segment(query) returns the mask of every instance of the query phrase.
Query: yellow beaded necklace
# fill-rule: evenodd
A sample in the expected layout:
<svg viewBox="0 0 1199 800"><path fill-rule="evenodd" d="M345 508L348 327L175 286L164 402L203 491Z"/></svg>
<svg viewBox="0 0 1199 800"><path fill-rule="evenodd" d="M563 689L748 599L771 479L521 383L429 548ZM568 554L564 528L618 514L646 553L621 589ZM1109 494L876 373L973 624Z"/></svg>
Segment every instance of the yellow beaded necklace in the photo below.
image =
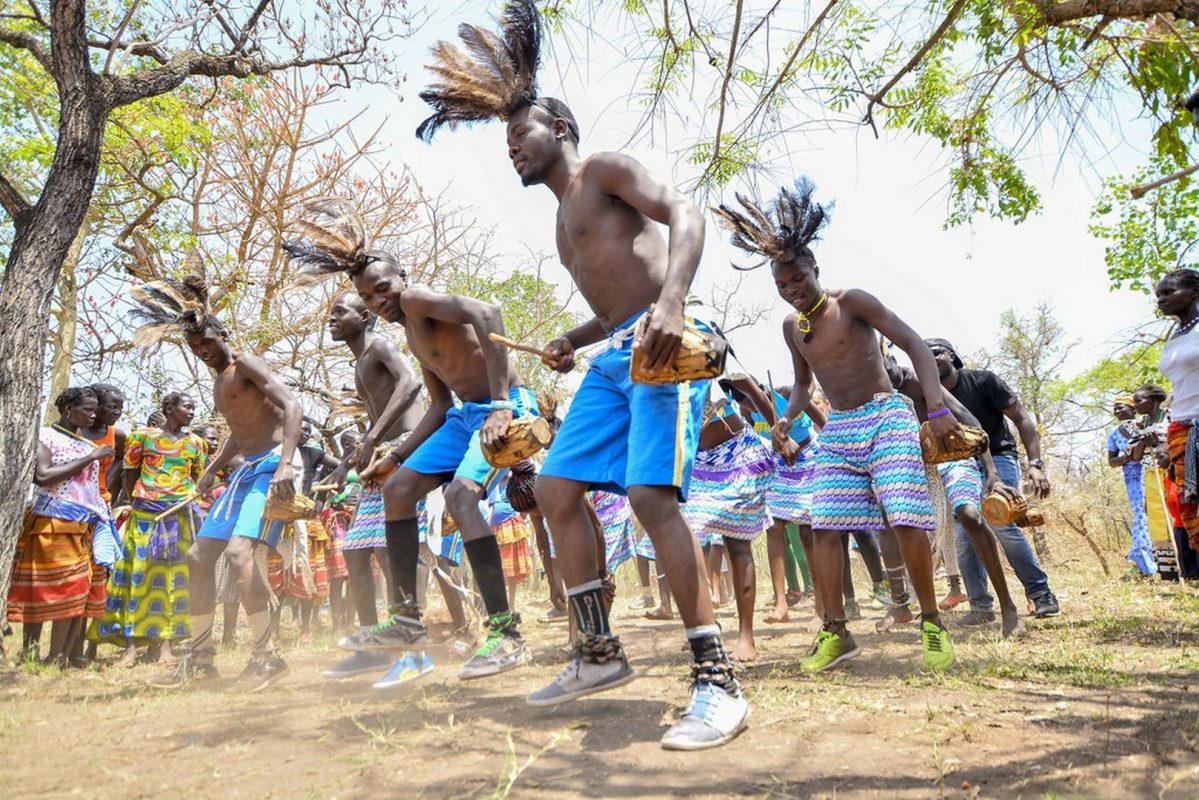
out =
<svg viewBox="0 0 1199 800"><path fill-rule="evenodd" d="M807 312L799 311L796 316L795 325L798 332L803 335L803 340L806 344L811 341L813 328L813 320L819 310L823 307L829 296L829 292L825 290L813 306Z"/></svg>

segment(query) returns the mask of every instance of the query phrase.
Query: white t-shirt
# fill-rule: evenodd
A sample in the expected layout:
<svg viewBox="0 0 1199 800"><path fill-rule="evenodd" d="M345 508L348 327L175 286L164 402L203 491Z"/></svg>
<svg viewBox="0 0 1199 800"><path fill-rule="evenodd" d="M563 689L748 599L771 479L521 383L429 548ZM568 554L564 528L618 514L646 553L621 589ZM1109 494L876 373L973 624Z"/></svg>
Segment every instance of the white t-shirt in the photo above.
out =
<svg viewBox="0 0 1199 800"><path fill-rule="evenodd" d="M1169 339L1164 346L1159 364L1160 370L1170 383L1174 394L1170 414L1173 420L1199 419L1199 326L1184 334Z"/></svg>

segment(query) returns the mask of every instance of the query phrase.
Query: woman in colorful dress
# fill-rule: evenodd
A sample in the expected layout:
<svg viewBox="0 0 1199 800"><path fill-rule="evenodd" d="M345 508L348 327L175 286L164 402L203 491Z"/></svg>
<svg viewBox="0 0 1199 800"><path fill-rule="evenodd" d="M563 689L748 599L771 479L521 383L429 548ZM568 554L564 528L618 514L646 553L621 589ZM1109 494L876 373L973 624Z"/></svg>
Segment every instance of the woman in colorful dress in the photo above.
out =
<svg viewBox="0 0 1199 800"><path fill-rule="evenodd" d="M47 663L65 664L70 648L82 627L92 576L92 539L110 537L106 544L117 546L107 505L99 493L99 461L113 454L110 445L96 446L78 433L95 422L98 405L97 396L89 386L65 389L54 401L60 417L52 426L41 429L34 478L36 489L32 508L27 511L17 543L8 601L8 620L23 625L24 655L36 658L43 622L53 622Z"/></svg>
<svg viewBox="0 0 1199 800"><path fill-rule="evenodd" d="M1179 510L1192 546L1199 546L1199 271L1192 269L1178 269L1163 276L1156 288L1156 299L1159 312L1177 321L1163 348L1158 368L1169 381L1173 391L1167 439L1174 477L1180 491Z"/></svg>
<svg viewBox="0 0 1199 800"><path fill-rule="evenodd" d="M96 640L126 647L118 665L131 668L136 662L138 646L150 646L149 658L162 666L175 662L171 641L187 639L190 635L188 572L185 560L199 522L195 488L207 458L208 444L200 435L189 430L196 409L193 399L186 394L170 393L161 402L165 421L161 428L136 429L127 435L124 462L124 488L131 498L130 515L122 531L124 556L113 569L108 586L108 598L104 614L90 634Z"/></svg>
<svg viewBox="0 0 1199 800"><path fill-rule="evenodd" d="M1131 547L1127 557L1142 575L1151 576L1156 570L1148 528L1143 480L1143 458L1147 450L1153 451L1136 417L1135 400L1131 394L1114 398L1113 415L1121 422L1107 437L1108 462L1110 466L1121 468L1132 517L1131 534Z"/></svg>

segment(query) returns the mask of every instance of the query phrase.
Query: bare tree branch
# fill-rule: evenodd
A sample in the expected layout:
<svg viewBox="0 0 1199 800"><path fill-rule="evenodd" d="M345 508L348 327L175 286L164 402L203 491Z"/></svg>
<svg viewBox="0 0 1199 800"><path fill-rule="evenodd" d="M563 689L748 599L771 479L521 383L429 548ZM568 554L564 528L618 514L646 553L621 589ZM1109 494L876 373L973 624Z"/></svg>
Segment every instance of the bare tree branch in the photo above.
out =
<svg viewBox="0 0 1199 800"><path fill-rule="evenodd" d="M110 77L109 106L114 108L168 92L178 87L190 76L224 77L229 76L242 78L313 65L361 64L364 56L363 49L354 48L314 57L297 57L281 61L271 61L234 53L213 55L192 51L178 53L162 66L117 77Z"/></svg>

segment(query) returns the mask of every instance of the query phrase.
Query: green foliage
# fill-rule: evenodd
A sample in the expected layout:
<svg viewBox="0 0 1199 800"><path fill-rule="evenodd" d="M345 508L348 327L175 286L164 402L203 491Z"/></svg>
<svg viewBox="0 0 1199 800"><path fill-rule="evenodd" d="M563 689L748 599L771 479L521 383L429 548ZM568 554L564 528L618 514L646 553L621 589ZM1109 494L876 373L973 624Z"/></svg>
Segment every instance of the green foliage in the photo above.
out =
<svg viewBox="0 0 1199 800"><path fill-rule="evenodd" d="M676 151L701 170L700 188L723 185L757 168L765 144L799 126L849 127L862 124L910 133L938 144L945 158L946 225L961 225L982 214L1019 223L1042 208L1042 189L1027 175L1025 153L1108 144L1114 120L1140 115L1136 134L1153 156L1152 168L1172 171L1186 164L1194 133L1181 101L1199 81L1199 39L1189 6L1172 15L1143 16L1130 6L1128 16L1102 15L1086 4L1056 4L1030 0L937 0L927 3L837 2L818 20L826 4L746 3L733 64L727 64L736 5L715 0L660 5L630 0L622 5L642 46L625 51L647 53L642 73L652 91L649 114L678 102L707 110L722 104L726 122L718 135L711 112L686 129ZM1112 281L1127 280L1120 266Z"/></svg>
<svg viewBox="0 0 1199 800"><path fill-rule="evenodd" d="M1106 181L1102 195L1092 209L1090 232L1106 242L1105 260L1111 285L1150 293L1163 273L1199 261L1199 253L1191 247L1199 238L1199 184L1189 176L1149 192L1141 199L1131 198L1129 187L1149 181L1175 168L1173 158L1156 155L1149 164L1129 177L1118 176Z"/></svg>
<svg viewBox="0 0 1199 800"><path fill-rule="evenodd" d="M537 270L519 271L503 276L490 270L478 272L456 270L449 272L443 291L473 297L499 306L503 315L506 333L511 339L536 345L543 345L584 321L576 314L568 310L558 296L557 286L543 279ZM510 355L520 376L530 387L539 392L551 390L559 383L561 375L548 370L536 356L512 351Z"/></svg>
<svg viewBox="0 0 1199 800"><path fill-rule="evenodd" d="M1146 383L1166 384L1158 368L1163 342L1156 341L1150 343L1138 342L1098 361L1095 365L1067 382L1065 388L1067 395L1098 412L1106 414L1110 410L1112 397L1118 394L1127 394Z"/></svg>

